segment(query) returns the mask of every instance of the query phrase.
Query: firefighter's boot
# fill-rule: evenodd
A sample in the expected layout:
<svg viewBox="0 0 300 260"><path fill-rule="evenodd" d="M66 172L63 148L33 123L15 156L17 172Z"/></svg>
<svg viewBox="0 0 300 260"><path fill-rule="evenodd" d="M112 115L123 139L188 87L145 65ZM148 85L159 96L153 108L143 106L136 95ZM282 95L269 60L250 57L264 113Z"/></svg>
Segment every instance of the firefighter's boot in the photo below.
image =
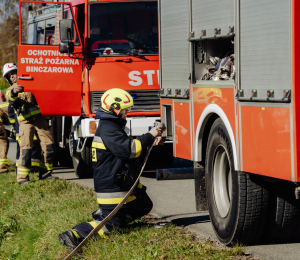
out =
<svg viewBox="0 0 300 260"><path fill-rule="evenodd" d="M40 180L49 179L49 180L54 179L58 179L58 177L52 176L52 171L47 171L46 173L43 169L41 170L40 170L39 174L39 178Z"/></svg>
<svg viewBox="0 0 300 260"><path fill-rule="evenodd" d="M92 213L92 217L96 220L102 215L102 211L99 207L97 210Z"/></svg>
<svg viewBox="0 0 300 260"><path fill-rule="evenodd" d="M70 230L63 232L58 235L58 239L62 245L66 246L69 251L71 252L82 242L84 238L78 231L74 230Z"/></svg>

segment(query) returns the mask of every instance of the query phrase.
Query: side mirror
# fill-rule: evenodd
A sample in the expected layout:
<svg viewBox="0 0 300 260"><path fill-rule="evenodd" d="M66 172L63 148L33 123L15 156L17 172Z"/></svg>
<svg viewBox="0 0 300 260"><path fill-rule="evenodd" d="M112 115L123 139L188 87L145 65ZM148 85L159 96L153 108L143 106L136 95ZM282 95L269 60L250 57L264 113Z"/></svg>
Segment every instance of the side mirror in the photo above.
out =
<svg viewBox="0 0 300 260"><path fill-rule="evenodd" d="M74 38L74 24L73 19L62 19L64 20L60 20L59 24L60 34L60 39L62 42L69 41L73 40Z"/></svg>
<svg viewBox="0 0 300 260"><path fill-rule="evenodd" d="M74 24L73 19L62 19L64 20L60 20L59 24L60 34L60 38L61 42L59 44L59 52L62 53L69 53L69 54L74 52L74 42L71 41L74 39Z"/></svg>
<svg viewBox="0 0 300 260"><path fill-rule="evenodd" d="M60 42L59 45L59 52L62 53L74 53L74 43L72 42Z"/></svg>

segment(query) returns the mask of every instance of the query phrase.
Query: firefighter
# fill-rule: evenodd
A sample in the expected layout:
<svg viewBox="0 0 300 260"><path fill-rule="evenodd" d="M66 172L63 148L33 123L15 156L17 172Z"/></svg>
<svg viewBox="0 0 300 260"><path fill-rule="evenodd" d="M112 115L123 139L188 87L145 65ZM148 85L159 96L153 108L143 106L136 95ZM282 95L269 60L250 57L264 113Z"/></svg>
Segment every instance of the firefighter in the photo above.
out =
<svg viewBox="0 0 300 260"><path fill-rule="evenodd" d="M8 107L8 112L9 120L12 126L11 129L11 138L17 141L16 162L16 172L17 174L18 159L19 161L20 153L20 147L18 142L19 138L19 124L17 120L17 116L14 109L11 104ZM41 156L41 146L36 134L35 133L33 140L33 145L31 157L31 165L30 172L33 173L39 173L40 162Z"/></svg>
<svg viewBox="0 0 300 260"><path fill-rule="evenodd" d="M8 140L7 133L4 125L8 125L10 124L9 121L7 114L8 114L7 109L8 111L8 103L1 102L0 105L0 174L6 172L8 172L8 158L7 160L8 144L9 146Z"/></svg>
<svg viewBox="0 0 300 260"><path fill-rule="evenodd" d="M36 133L40 143L43 154L41 159L39 175L39 179L56 179L52 176L53 166L53 162L55 150L54 141L49 127L45 118L41 114L40 110L33 94L28 92L23 92L24 88L16 84L17 82L17 68L16 64L10 63L4 64L3 75L9 82L11 86L7 91L6 95L9 102L13 107L16 112L19 125L19 133L20 157L18 162L17 177L17 181L20 185L29 183L29 176L31 165L31 160L34 134Z"/></svg>
<svg viewBox="0 0 300 260"><path fill-rule="evenodd" d="M160 135L162 132L162 127L158 126L153 128L147 133L137 139L132 139L125 133L126 115L133 104L133 100L129 93L121 89L112 89L105 92L101 98L101 106L97 111L95 119L100 119L92 145L92 155L94 179L94 186L101 214L93 221L77 225L70 230L64 232L58 235L59 241L71 251L107 216L123 199L134 183L141 169L142 163L148 147L150 147L155 139L155 145L162 144L163 141ZM97 234L101 237L106 237L114 226L123 227L129 222L145 215L151 211L153 205L151 200L146 193L146 187L139 183L122 208L117 213Z"/></svg>

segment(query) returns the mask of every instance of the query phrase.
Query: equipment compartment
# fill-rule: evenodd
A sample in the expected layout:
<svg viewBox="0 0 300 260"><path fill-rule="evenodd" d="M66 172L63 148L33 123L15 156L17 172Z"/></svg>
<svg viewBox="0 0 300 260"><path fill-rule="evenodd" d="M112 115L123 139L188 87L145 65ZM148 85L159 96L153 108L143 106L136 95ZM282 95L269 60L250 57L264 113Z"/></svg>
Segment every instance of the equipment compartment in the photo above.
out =
<svg viewBox="0 0 300 260"><path fill-rule="evenodd" d="M201 83L198 81L212 81L216 82L229 81L234 81L235 77L234 48L234 43L233 38L222 39L224 38L215 39L211 39L202 41L197 41L193 42L194 55L193 60L194 79L195 83Z"/></svg>

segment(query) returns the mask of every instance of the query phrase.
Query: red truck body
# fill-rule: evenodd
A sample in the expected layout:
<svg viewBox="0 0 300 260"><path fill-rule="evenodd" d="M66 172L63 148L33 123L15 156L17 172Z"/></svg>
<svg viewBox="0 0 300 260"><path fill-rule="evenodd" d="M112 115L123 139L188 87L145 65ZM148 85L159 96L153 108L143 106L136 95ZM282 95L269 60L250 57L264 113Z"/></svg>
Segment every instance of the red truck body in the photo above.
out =
<svg viewBox="0 0 300 260"><path fill-rule="evenodd" d="M95 116L95 111L91 107L92 98L91 92L98 91L102 92L112 88L120 88L131 91L138 91L142 95L145 90L159 90L158 79L158 52L144 53L142 59L140 54L132 55L107 53L96 55L90 51L98 45L108 45L124 43L128 44L127 33L138 32L144 27L150 30L157 26L157 13L147 9L143 10L141 14L126 12L122 14L127 23L128 28L123 29L124 25L115 14L114 20L110 15L99 17L100 23L99 30L111 30L109 39L105 40L101 39L97 40L91 39L94 35L88 30L92 22L90 16L90 5L95 8L95 5L125 3L142 3L146 5L153 5L154 1L99 1L77 0L69 3L20 1L20 28L24 28L20 32L20 43L18 53L18 84L24 86L26 91L34 93L43 115L62 116L80 116L82 106L86 117ZM64 9L64 19L74 19L76 35L80 35L75 45L74 54L69 57L67 53L59 53L59 22L62 18L61 11L53 18L56 24L52 27L52 34L42 44L28 40L33 32L29 30L31 16L26 17L26 6L42 4L42 8L57 6ZM141 105L141 109L136 109L128 116L160 116L158 99L147 107ZM40 28L38 23L41 18L47 23L47 14L45 10L43 14L36 14L36 27ZM24 36L25 29L28 35ZM129 20L133 17L134 21ZM47 31L47 24L45 30Z"/></svg>

